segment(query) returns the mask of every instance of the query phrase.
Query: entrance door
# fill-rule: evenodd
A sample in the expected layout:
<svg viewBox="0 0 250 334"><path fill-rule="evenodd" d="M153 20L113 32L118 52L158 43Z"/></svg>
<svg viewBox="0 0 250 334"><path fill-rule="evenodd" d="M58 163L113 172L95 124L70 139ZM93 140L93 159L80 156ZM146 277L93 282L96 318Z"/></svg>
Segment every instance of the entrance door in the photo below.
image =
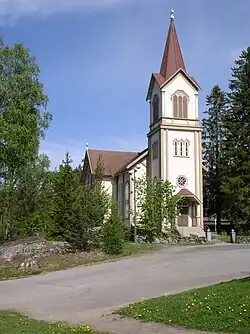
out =
<svg viewBox="0 0 250 334"><path fill-rule="evenodd" d="M181 212L180 212L181 214L178 219L178 226L182 227L186 227L188 226L189 216L189 211L188 202L184 201L186 202L183 202L181 208Z"/></svg>
<svg viewBox="0 0 250 334"><path fill-rule="evenodd" d="M198 223L197 225L197 205L198 204L194 203L192 205L192 225L193 227L197 227Z"/></svg>

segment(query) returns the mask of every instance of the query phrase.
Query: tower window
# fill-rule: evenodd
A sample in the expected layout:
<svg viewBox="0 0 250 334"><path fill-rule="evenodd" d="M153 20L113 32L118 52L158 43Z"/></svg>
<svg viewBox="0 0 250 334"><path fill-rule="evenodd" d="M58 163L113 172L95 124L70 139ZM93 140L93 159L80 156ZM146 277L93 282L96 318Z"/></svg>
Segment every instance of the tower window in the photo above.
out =
<svg viewBox="0 0 250 334"><path fill-rule="evenodd" d="M153 122L156 122L159 118L159 97L156 93L153 98Z"/></svg>
<svg viewBox="0 0 250 334"><path fill-rule="evenodd" d="M188 180L187 180L186 176L180 175L182 176L178 176L177 179L177 185L181 188L183 188L187 186L187 184Z"/></svg>
<svg viewBox="0 0 250 334"><path fill-rule="evenodd" d="M189 155L189 144L187 140L185 143L185 154L187 158Z"/></svg>
<svg viewBox="0 0 250 334"><path fill-rule="evenodd" d="M187 140L182 140L184 139L179 140L175 139L173 142L174 148L174 156L179 157L189 157L189 150L190 142Z"/></svg>
<svg viewBox="0 0 250 334"><path fill-rule="evenodd" d="M179 144L177 140L175 140L174 143L174 155L177 156L178 156L178 144Z"/></svg>
<svg viewBox="0 0 250 334"><path fill-rule="evenodd" d="M178 91L173 95L172 99L173 103L173 114L174 118L188 119L188 98L184 92L182 91Z"/></svg>
<svg viewBox="0 0 250 334"><path fill-rule="evenodd" d="M157 159L158 157L158 141L155 141L152 145L152 150L153 160Z"/></svg>

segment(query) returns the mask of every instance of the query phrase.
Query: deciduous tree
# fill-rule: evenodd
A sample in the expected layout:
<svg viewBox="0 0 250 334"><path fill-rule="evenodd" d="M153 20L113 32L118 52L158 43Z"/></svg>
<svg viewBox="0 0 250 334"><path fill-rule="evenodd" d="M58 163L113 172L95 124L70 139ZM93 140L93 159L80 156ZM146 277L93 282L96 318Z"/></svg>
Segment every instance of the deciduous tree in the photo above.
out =
<svg viewBox="0 0 250 334"><path fill-rule="evenodd" d="M179 207L178 205L181 199L180 197L174 195L173 187L168 181L164 181L156 178L152 179L147 177L143 177L136 181L136 189L138 205L137 206L137 214L140 226L143 230L149 242L153 242L154 238L160 235L163 229L170 230L174 227L175 223L175 219L179 213Z"/></svg>

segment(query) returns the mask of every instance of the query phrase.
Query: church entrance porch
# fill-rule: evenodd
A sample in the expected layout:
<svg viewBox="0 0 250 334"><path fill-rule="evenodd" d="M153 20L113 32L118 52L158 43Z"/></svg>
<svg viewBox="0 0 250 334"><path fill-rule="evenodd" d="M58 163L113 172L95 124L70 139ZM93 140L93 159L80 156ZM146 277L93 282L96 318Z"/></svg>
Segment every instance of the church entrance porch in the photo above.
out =
<svg viewBox="0 0 250 334"><path fill-rule="evenodd" d="M182 227L186 226L187 228L189 225L189 206L187 201L183 201L181 205L180 214L180 216L178 218L178 226Z"/></svg>
<svg viewBox="0 0 250 334"><path fill-rule="evenodd" d="M180 214L178 218L177 219L177 227L185 228L194 228L194 229L201 225L199 223L200 218L199 216L200 208L200 204L196 196L186 189L183 189L177 194L182 197L182 199L180 207Z"/></svg>
<svg viewBox="0 0 250 334"><path fill-rule="evenodd" d="M183 227L196 227L198 226L197 209L197 203L190 201L184 200L181 205L180 214L180 215L177 222L178 226Z"/></svg>

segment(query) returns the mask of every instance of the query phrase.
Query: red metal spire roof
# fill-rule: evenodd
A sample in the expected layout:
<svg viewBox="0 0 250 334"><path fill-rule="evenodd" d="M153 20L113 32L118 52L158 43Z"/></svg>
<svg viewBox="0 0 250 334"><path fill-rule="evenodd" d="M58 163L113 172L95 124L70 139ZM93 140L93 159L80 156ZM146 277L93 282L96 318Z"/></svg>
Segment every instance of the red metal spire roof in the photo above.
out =
<svg viewBox="0 0 250 334"><path fill-rule="evenodd" d="M181 72L185 75L189 82L190 82L198 91L200 87L196 80L192 77L188 75L182 55L181 51L174 22L174 12L172 9L171 14L171 20L165 47L161 64L160 73L153 73L151 77L150 83L146 100L150 99L153 87L154 82L156 81L160 88L169 81L172 76Z"/></svg>
<svg viewBox="0 0 250 334"><path fill-rule="evenodd" d="M185 73L187 71L186 70L179 43L176 30L174 23L174 19L173 12L172 10L171 20L169 29L166 43L161 65L160 74L167 80L180 69L184 70Z"/></svg>

